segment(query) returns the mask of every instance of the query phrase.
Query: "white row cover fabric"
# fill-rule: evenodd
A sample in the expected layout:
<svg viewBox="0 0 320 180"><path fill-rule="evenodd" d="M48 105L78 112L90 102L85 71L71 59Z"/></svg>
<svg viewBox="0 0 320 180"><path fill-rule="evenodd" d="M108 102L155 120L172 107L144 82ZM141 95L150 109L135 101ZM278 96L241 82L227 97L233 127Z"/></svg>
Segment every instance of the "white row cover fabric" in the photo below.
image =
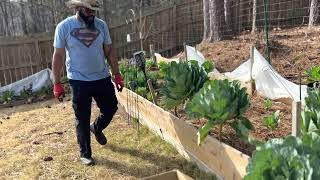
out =
<svg viewBox="0 0 320 180"><path fill-rule="evenodd" d="M273 68L259 52L257 49L254 49L254 60L252 68L252 77L255 81L256 86L256 90L261 94L268 98L275 100L275 99L286 98L291 98L296 101L300 101L300 86L287 80L277 73ZM251 66L250 59L245 62L233 71L231 72L224 73L224 75L232 79L235 79L244 82L250 81L250 64ZM307 95L307 86L303 85L301 87L301 100L303 101Z"/></svg>
<svg viewBox="0 0 320 180"><path fill-rule="evenodd" d="M196 48L186 45L187 57L188 60L194 60L198 61L198 62L201 66L206 60L203 54L195 49Z"/></svg>
<svg viewBox="0 0 320 180"><path fill-rule="evenodd" d="M300 101L300 86L287 80L274 70L273 68L260 53L257 49L254 48L254 62L252 68L252 79L255 80L256 90L262 95L267 98L274 100L284 98L290 98L296 101ZM250 74L251 64L250 59L237 67L234 71L221 74L225 76L229 79L236 80L243 82L250 82ZM190 46L186 46L188 60L196 60L201 64L206 61L205 57L198 51L194 48ZM164 58L159 54L155 53L157 60L168 62L175 61L179 61L179 59L170 59ZM301 87L301 99L303 102L306 96L307 98L307 86L303 85ZM209 75L220 76L218 71L215 68L212 73L209 73Z"/></svg>
<svg viewBox="0 0 320 180"><path fill-rule="evenodd" d="M20 92L24 90L24 89L28 89L31 88L33 93L34 92L41 90L44 87L51 86L53 85L53 81L52 74L50 69L44 69L44 70L18 81L0 88L0 97L4 91L14 91L15 96L16 95L20 95Z"/></svg>
<svg viewBox="0 0 320 180"><path fill-rule="evenodd" d="M163 57L158 53L154 53L155 57L156 55L157 62L163 62L168 63L173 62L171 61L179 62L179 58L174 58L170 59Z"/></svg>

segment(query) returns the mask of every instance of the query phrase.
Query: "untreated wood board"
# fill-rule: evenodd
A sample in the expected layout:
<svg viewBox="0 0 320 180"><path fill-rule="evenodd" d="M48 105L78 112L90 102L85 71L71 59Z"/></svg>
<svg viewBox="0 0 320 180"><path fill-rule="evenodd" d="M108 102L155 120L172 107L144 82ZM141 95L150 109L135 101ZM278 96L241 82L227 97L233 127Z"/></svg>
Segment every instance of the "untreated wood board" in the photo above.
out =
<svg viewBox="0 0 320 180"><path fill-rule="evenodd" d="M201 167L206 170L208 170L219 176L223 179L234 179L238 180L243 178L245 174L245 169L249 160L248 156L233 148L211 137L207 137L201 148L197 144L197 135L196 137L197 129L181 120L170 113L157 106L140 96L138 96L130 90L125 89L120 93L116 93L120 104L125 108L127 112L134 114L132 110L137 109L139 110L139 115L141 123L147 126L165 140L172 144L178 151L181 154L187 158L195 162ZM131 108L126 105L129 104L135 104L137 101L138 108Z"/></svg>

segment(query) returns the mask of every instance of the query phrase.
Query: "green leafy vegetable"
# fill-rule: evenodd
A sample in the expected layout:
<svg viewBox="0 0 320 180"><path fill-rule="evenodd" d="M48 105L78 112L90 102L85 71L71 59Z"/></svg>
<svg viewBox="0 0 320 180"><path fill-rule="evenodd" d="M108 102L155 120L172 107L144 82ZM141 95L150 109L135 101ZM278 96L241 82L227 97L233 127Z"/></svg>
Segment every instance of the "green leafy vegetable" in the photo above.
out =
<svg viewBox="0 0 320 180"><path fill-rule="evenodd" d="M210 61L205 61L202 65L202 66L205 70L207 73L212 72L212 71L214 68L214 64Z"/></svg>
<svg viewBox="0 0 320 180"><path fill-rule="evenodd" d="M273 103L271 99L267 98L265 100L264 98L263 104L265 109L270 109L272 107Z"/></svg>
<svg viewBox="0 0 320 180"><path fill-rule="evenodd" d="M154 61L151 59L147 59L146 62L145 67L146 65L146 70L150 70L154 65Z"/></svg>
<svg viewBox="0 0 320 180"><path fill-rule="evenodd" d="M306 73L308 76L308 80L311 82L316 82L320 81L320 66L313 66L315 67L311 67L308 71L307 69Z"/></svg>
<svg viewBox="0 0 320 180"><path fill-rule="evenodd" d="M163 78L167 75L170 68L170 64L166 63L162 61L158 63L159 70L159 74L161 78Z"/></svg>
<svg viewBox="0 0 320 180"><path fill-rule="evenodd" d="M278 126L279 121L280 123L280 112L278 109L277 111L273 113L269 116L263 118L263 125L267 127L269 129L273 130L277 128Z"/></svg>
<svg viewBox="0 0 320 180"><path fill-rule="evenodd" d="M312 90L308 90L308 97L305 98L306 105L304 110L301 114L302 118L301 130L303 134L314 132L318 133L320 136L320 89L316 89Z"/></svg>
<svg viewBox="0 0 320 180"><path fill-rule="evenodd" d="M271 179L288 180L313 180L320 179L320 173L319 169L320 163L320 139L319 135L315 134L307 134L309 135L304 135L301 139L296 137L290 136L283 139L279 138L269 140L268 142L261 146L254 152L252 157L247 168L247 175L243 178L246 180L267 180Z"/></svg>
<svg viewBox="0 0 320 180"><path fill-rule="evenodd" d="M20 93L20 97L24 98L23 99L31 97L33 93L32 90L32 84L30 84L28 88L25 86L24 86L22 91Z"/></svg>
<svg viewBox="0 0 320 180"><path fill-rule="evenodd" d="M174 108L183 103L190 98L202 87L204 83L208 78L206 73L203 68L198 65L198 63L190 62L171 62L170 67L165 78L165 85L161 89L160 93L165 96L164 106L168 109Z"/></svg>
<svg viewBox="0 0 320 180"><path fill-rule="evenodd" d="M8 91L4 91L2 94L1 98L4 103L8 103L14 100L14 91L6 90Z"/></svg>
<svg viewBox="0 0 320 180"><path fill-rule="evenodd" d="M189 116L193 118L205 118L209 121L203 127L199 129L198 134L198 144L200 145L208 134L211 128L215 126L215 125L219 125L219 136L221 140L223 126L227 124L230 125L243 140L247 140L248 134L250 130L254 129L252 125L249 120L241 115L248 109L249 103L248 93L247 95L245 88L240 88L239 82L235 81L230 82L227 80L214 80L206 82L203 88L199 92L195 94L191 101L186 105L186 110Z"/></svg>

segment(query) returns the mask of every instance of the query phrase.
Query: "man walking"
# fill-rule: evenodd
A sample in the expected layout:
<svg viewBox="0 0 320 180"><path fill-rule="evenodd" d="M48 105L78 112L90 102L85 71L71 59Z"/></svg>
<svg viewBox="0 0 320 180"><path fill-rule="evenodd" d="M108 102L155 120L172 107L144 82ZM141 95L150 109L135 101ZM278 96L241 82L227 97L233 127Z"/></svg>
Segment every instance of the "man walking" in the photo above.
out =
<svg viewBox="0 0 320 180"><path fill-rule="evenodd" d="M92 155L90 137L90 131L94 134L96 139L99 144L104 145L108 142L102 131L108 126L117 110L117 99L115 95L114 85L112 83L108 68L105 63L105 58L107 58L108 63L111 67L112 73L115 77L115 85L120 92L124 85L123 80L119 72L118 62L116 58L115 49L113 49L108 27L104 21L94 16L95 12L101 9L101 4L95 0L71 0L65 4L69 7L75 9L76 15L67 18L58 24L55 31L54 42L54 50L52 64L52 69L54 81L54 96L61 101L64 96L64 90L60 80L61 73L65 57L66 61L67 76L71 87L72 97L72 105L74 110L76 121L76 131L78 143L80 147L80 159L83 164L88 165L93 165L94 161ZM90 124L92 97L95 101L100 110L100 115L96 119L94 123Z"/></svg>

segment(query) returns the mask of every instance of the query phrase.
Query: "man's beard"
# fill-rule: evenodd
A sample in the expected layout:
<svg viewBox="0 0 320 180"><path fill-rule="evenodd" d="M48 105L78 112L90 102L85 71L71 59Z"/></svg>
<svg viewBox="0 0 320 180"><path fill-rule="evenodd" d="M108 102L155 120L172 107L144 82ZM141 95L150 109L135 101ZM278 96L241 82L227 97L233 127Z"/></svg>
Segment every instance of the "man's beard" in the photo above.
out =
<svg viewBox="0 0 320 180"><path fill-rule="evenodd" d="M83 12L80 10L79 13L79 15L83 21L84 21L86 26L88 29L93 31L97 29L96 28L94 22L95 16L85 16Z"/></svg>

